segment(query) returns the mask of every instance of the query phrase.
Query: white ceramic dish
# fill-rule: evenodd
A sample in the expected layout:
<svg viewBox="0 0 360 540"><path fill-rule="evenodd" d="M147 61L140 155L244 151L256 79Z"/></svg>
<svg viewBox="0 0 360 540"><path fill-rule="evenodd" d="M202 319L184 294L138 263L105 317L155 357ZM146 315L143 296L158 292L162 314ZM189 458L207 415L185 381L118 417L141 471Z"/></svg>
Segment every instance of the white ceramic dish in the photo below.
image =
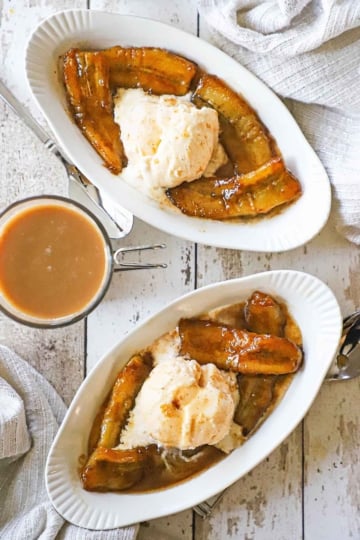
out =
<svg viewBox="0 0 360 540"><path fill-rule="evenodd" d="M109 529L178 512L199 503L230 485L253 468L277 447L289 434L303 418L316 396L335 353L341 333L342 321L337 301L326 285L311 275L294 271L280 270L253 275L208 286L183 296L143 323L122 340L116 347L101 359L80 387L69 409L50 451L46 467L46 483L49 496L57 511L67 520L81 527L93 529ZM147 494L93 493L83 490L79 479L78 464L79 456L86 453L89 431L97 411L111 387L118 371L134 352L150 344L154 339L175 327L180 318L192 316L219 306L244 300L257 288L283 298L302 331L305 360L303 368L297 373L282 401L262 426L246 443L210 469L199 475L174 487Z"/></svg>
<svg viewBox="0 0 360 540"><path fill-rule="evenodd" d="M258 251L285 251L304 244L317 234L327 221L331 203L331 192L328 177L322 165L287 109L272 91L247 70L231 58L210 44L194 36L167 25L147 19L89 10L73 10L59 13L42 22L30 38L26 55L26 73L34 97L63 148L69 157L92 182L109 196L141 219L156 227L176 236L205 244L228 248ZM221 222L188 217L170 207L163 207L128 185L121 177L115 177L103 166L102 161L69 117L63 88L58 77L58 57L72 46L99 48L109 47L117 44L128 46L155 46L170 49L195 61L207 71L218 75L237 91L241 92L258 112L262 120L276 139L289 169L300 179L304 193L299 200L277 216L252 223Z"/></svg>

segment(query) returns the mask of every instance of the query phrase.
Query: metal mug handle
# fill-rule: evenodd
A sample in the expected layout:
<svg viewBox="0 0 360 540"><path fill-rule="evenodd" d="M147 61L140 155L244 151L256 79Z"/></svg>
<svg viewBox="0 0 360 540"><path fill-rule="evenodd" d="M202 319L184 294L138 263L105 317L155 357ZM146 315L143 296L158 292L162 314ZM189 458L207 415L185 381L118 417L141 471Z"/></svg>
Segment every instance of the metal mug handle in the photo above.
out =
<svg viewBox="0 0 360 540"><path fill-rule="evenodd" d="M123 258L124 254L131 252L139 252L149 250L162 249L166 248L166 244L154 244L152 245L148 245L128 247L124 247L116 249L113 253L114 269L116 271L124 271L142 269L167 268L167 263L147 263L143 264L135 262L123 262Z"/></svg>

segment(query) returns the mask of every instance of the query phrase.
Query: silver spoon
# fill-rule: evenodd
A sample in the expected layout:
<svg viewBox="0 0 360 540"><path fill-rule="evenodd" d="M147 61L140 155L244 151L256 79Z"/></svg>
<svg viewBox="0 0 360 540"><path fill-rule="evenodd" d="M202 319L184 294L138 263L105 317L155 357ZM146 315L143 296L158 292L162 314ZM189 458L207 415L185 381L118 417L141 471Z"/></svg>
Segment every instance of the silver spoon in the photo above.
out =
<svg viewBox="0 0 360 540"><path fill-rule="evenodd" d="M332 365L328 373L325 378L325 381L343 381L353 379L360 375L360 309L343 319L343 326L342 335L340 339L339 346ZM226 491L226 490L193 507L194 511L203 518L208 517L214 508L221 499Z"/></svg>
<svg viewBox="0 0 360 540"><path fill-rule="evenodd" d="M342 336L340 340L339 347L335 357L335 360L326 377L325 380L330 381L343 381L352 379L360 375L360 349L359 345L360 341L360 309L352 314L344 318Z"/></svg>
<svg viewBox="0 0 360 540"><path fill-rule="evenodd" d="M50 138L46 132L30 115L26 109L4 84L0 79L0 97L24 122L37 136L47 149L48 149L60 160L65 167L69 182L68 188L70 197L81 203L85 206L99 218L105 227L110 238L115 239L123 238L131 231L133 224L133 216L130 212L118 205L112 204L108 199L104 200L99 190L79 171L75 165L71 164L55 142Z"/></svg>

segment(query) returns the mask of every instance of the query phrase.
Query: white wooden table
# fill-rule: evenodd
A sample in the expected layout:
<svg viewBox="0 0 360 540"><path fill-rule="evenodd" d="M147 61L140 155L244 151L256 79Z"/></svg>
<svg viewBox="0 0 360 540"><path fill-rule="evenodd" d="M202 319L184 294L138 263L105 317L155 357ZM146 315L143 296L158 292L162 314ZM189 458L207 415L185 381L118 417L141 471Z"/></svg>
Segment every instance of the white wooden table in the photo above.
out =
<svg viewBox="0 0 360 540"><path fill-rule="evenodd" d="M171 516L142 524L139 536L141 540L161 539L210 540L229 538L243 540L356 540L360 539L360 468L359 464L360 420L359 379L345 383L325 383L305 420L270 457L230 488L211 516L204 521L190 510ZM103 302L86 320L71 327L51 331L26 328L0 315L0 342L12 348L45 375L68 404L86 373L106 351L138 322L184 292L217 281L271 269L292 268L314 273L335 291L345 316L360 305L359 249L338 236L331 220L324 230L307 246L282 254L266 254L230 251L198 245L168 236L137 220L131 234L123 241L124 246L147 242L167 242L167 251L156 255L156 259L164 258L169 264L168 270L117 273ZM31 100L24 76L24 48L30 32L41 19L60 9L77 7L113 11L150 17L169 23L206 39L210 37L203 21L198 17L195 0L85 0L67 1L33 0L29 2L4 0L0 3L1 15L0 75L36 118L45 124ZM67 194L67 184L62 167L11 112L0 102L0 208L25 196L48 193Z"/></svg>

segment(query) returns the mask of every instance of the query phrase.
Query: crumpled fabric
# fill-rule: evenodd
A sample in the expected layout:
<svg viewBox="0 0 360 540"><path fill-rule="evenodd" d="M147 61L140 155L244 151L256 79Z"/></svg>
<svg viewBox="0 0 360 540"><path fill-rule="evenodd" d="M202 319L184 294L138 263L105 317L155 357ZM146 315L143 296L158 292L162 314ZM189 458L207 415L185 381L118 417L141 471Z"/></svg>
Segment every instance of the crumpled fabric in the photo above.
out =
<svg viewBox="0 0 360 540"><path fill-rule="evenodd" d="M350 241L360 245L360 18L360 2L347 0L198 0L199 11L210 27L215 44L255 74L284 99L303 132L325 166L333 187L334 202L333 207L337 230Z"/></svg>
<svg viewBox="0 0 360 540"><path fill-rule="evenodd" d="M46 458L52 442L66 411L66 407L52 386L28 364L13 352L0 345L0 539L5 540L135 540L139 528L135 526L107 531L93 531L80 528L65 522L52 506L46 492L44 474Z"/></svg>

